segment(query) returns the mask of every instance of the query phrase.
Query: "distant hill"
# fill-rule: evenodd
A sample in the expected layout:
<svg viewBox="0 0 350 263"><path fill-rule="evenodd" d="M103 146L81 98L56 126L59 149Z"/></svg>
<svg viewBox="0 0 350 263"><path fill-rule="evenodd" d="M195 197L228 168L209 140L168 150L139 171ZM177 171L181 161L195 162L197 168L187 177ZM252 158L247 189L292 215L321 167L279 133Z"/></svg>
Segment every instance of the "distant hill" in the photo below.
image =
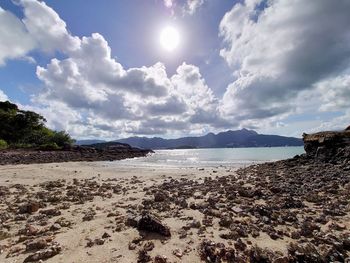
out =
<svg viewBox="0 0 350 263"><path fill-rule="evenodd" d="M174 139L165 139L157 137L150 138L144 137L133 137L117 140L115 142L125 143L135 147L147 149L166 149L201 148L223 148L256 147L267 147L290 146L302 146L303 142L302 139L291 137L287 137L275 135L267 135L259 134L252 130L242 129L240 130L222 132L217 134L209 133L207 135L196 137L185 137Z"/></svg>
<svg viewBox="0 0 350 263"><path fill-rule="evenodd" d="M74 144L79 145L90 145L94 144L107 142L104 140L79 140Z"/></svg>

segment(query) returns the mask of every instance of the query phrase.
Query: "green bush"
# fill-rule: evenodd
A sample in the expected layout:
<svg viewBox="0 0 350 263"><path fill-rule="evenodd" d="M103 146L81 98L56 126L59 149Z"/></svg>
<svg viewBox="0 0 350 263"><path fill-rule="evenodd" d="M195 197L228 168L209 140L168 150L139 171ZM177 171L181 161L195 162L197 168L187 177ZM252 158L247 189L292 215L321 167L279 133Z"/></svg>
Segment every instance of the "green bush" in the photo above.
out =
<svg viewBox="0 0 350 263"><path fill-rule="evenodd" d="M0 140L0 150L8 148L8 145L6 141L1 139Z"/></svg>
<svg viewBox="0 0 350 263"><path fill-rule="evenodd" d="M55 150L59 150L62 148L60 147L55 143L46 143L48 144L44 144L39 146L39 150L48 151Z"/></svg>
<svg viewBox="0 0 350 263"><path fill-rule="evenodd" d="M74 141L70 136L70 135L63 131L57 132L58 131L53 131L53 134L51 138L50 137L50 142L56 143L58 146L62 147L66 145L71 145L75 142Z"/></svg>
<svg viewBox="0 0 350 263"><path fill-rule="evenodd" d="M1 126L0 133L0 137L8 143L12 148L25 148L46 147L50 149L62 148L69 145L73 145L74 141L65 131L53 131L45 126L46 121L44 117L34 112L21 110L16 105L7 101L5 102L0 102L0 120Z"/></svg>
<svg viewBox="0 0 350 263"><path fill-rule="evenodd" d="M14 143L16 144L12 144L11 143L10 148L19 149L27 149L34 148L34 145L33 144L25 143Z"/></svg>

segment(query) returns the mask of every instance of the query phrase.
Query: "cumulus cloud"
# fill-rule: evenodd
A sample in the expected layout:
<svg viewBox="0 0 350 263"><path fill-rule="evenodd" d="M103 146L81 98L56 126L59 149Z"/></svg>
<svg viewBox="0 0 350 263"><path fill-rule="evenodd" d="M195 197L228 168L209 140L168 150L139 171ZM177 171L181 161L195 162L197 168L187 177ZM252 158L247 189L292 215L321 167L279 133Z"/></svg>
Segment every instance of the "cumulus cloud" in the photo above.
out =
<svg viewBox="0 0 350 263"><path fill-rule="evenodd" d="M190 15L191 15L195 14L198 9L203 5L205 0L187 0L187 2L185 8L184 7L185 12L189 14Z"/></svg>
<svg viewBox="0 0 350 263"><path fill-rule="evenodd" d="M7 101L8 99L7 95L1 90L0 91L0 101Z"/></svg>
<svg viewBox="0 0 350 263"><path fill-rule="evenodd" d="M321 98L323 102L320 110L328 111L326 110L340 110L344 109L345 110L350 109L350 75L343 75L334 78L325 80L317 84L317 88Z"/></svg>
<svg viewBox="0 0 350 263"><path fill-rule="evenodd" d="M179 12L178 11L184 15L194 15L197 11L205 2L205 0L188 0L181 2L183 1L167 0L163 0L164 6L170 9L175 13Z"/></svg>
<svg viewBox="0 0 350 263"><path fill-rule="evenodd" d="M5 64L6 60L18 58L23 57L31 50L35 47L35 42L31 36L28 33L25 26L16 16L0 7L0 34L1 38L0 45L0 66Z"/></svg>
<svg viewBox="0 0 350 263"><path fill-rule="evenodd" d="M80 38L72 35L67 29L65 22L59 17L57 13L43 2L32 0L20 0L19 4L23 9L24 16L21 21L13 15L8 13L15 21L19 22L23 30L35 44L35 48L48 54L53 54L57 51L64 55L59 58L52 58L49 64L37 66L36 74L39 80L44 84L42 91L32 97L32 105L21 105L25 108L40 112L47 118L49 127L68 130L73 136L86 137L97 137L101 136L112 138L122 134L162 134L175 131L185 132L194 129L198 129L198 123L203 126L214 127L223 123L217 110L219 100L215 96L201 75L198 67L184 63L180 65L173 76L167 76L165 65L159 62L147 67L125 69L111 54L111 49L106 39L101 35L97 33ZM20 56L25 57L29 50L22 52Z"/></svg>
<svg viewBox="0 0 350 263"><path fill-rule="evenodd" d="M324 0L317 1L287 0L277 0L265 2L257 0L248 0L242 3L238 3L225 15L220 24L220 36L224 39L225 47L219 52L232 68L237 79L229 85L223 97L220 109L225 116L240 120L269 118L290 112L294 109L294 100L303 90L310 90L326 79L336 78L350 67L350 15L350 2L345 0L339 0L335 2ZM333 95L339 97L341 88L337 86L332 86L332 90L337 90Z"/></svg>
<svg viewBox="0 0 350 263"><path fill-rule="evenodd" d="M23 7L24 13L24 19L22 20L31 37L35 40L40 49L48 52L52 52L57 50L64 51L74 50L74 49L78 48L80 42L78 37L74 37L70 35L67 31L65 22L61 20L57 13L51 8L45 4L45 2L33 0L19 0L19 4Z"/></svg>
<svg viewBox="0 0 350 263"><path fill-rule="evenodd" d="M23 7L24 15L24 19L20 19L10 12L5 10L0 7L0 33L1 37L0 48L0 66L5 64L6 59L20 58L26 60L30 63L35 63L32 57L26 56L31 50L38 49L45 52L53 52L57 51L68 52L77 49L80 44L79 38L73 36L67 31L65 22L61 20L57 13L43 2L35 0L19 0L15 3Z"/></svg>
<svg viewBox="0 0 350 263"><path fill-rule="evenodd" d="M292 0L275 0L271 1L253 0L238 3L225 15L220 24L220 35L225 43L220 53L232 69L236 80L228 86L223 98L218 98L209 87L197 66L184 63L178 67L174 75L168 77L165 65L159 62L147 67L125 68L112 54L107 40L100 33L94 33L89 36L78 37L71 34L66 24L54 10L41 1L31 0L18 0L19 5L23 8L24 18L20 19L8 11L0 9L0 33L6 36L6 42L0 42L0 65L11 59L27 59L31 50L44 52L53 59L47 64L37 66L36 75L43 85L43 89L32 97L32 105L21 105L25 108L37 111L43 114L52 128L66 130L74 136L82 138L102 137L111 139L132 134L182 134L242 126L253 128L277 125L293 110L301 110L309 101L296 103L294 99L304 94L315 99L312 106L322 110L336 110L349 108L350 32L349 1L339 0L333 5L328 0L310 1ZM180 9L192 14L203 4L205 0L187 0ZM169 8L175 6L175 1L163 1ZM7 98L0 90L0 99ZM60 56L52 57L59 52Z"/></svg>

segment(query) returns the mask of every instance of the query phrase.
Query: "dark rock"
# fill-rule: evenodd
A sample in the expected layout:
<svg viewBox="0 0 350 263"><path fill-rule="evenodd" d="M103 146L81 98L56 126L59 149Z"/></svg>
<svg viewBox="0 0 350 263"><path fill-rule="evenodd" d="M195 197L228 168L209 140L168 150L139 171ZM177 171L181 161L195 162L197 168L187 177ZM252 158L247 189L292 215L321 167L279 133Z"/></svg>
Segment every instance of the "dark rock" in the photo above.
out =
<svg viewBox="0 0 350 263"><path fill-rule="evenodd" d="M153 250L155 246L153 242L151 241L147 241L144 245L144 249L145 251L149 251Z"/></svg>
<svg viewBox="0 0 350 263"><path fill-rule="evenodd" d="M19 212L20 214L24 214L26 213L31 214L39 210L40 206L38 202L29 202L25 204L20 206L19 208Z"/></svg>
<svg viewBox="0 0 350 263"><path fill-rule="evenodd" d="M47 215L48 216L57 216L61 215L61 211L56 208L50 208L52 209L41 210L40 213L43 214Z"/></svg>
<svg viewBox="0 0 350 263"><path fill-rule="evenodd" d="M138 253L138 259L137 263L144 263L149 262L151 261L151 257L147 254L149 253L143 249L141 249Z"/></svg>
<svg viewBox="0 0 350 263"><path fill-rule="evenodd" d="M142 215L141 219L138 221L137 228L140 230L142 230L157 233L166 237L170 237L171 235L170 228L160 221L160 219L159 219L154 216L147 213L143 215Z"/></svg>
<svg viewBox="0 0 350 263"><path fill-rule="evenodd" d="M59 244L55 244L51 246L51 247L44 250L39 251L33 254L32 254L25 258L24 262L35 262L41 260L45 260L50 258L58 254L59 254L62 249L60 245Z"/></svg>
<svg viewBox="0 0 350 263"><path fill-rule="evenodd" d="M198 249L199 254L201 259L202 260L209 263L222 262L222 260L224 260L228 262L236 262L235 259L235 250L232 248L226 248L224 244L222 243L217 243L207 240L203 240L200 245Z"/></svg>
<svg viewBox="0 0 350 263"><path fill-rule="evenodd" d="M167 263L168 261L167 262L167 257L164 255L158 255L156 256L155 257L154 262L157 263Z"/></svg>
<svg viewBox="0 0 350 263"><path fill-rule="evenodd" d="M169 194L167 192L163 191L157 191L154 195L154 201L157 202L163 202L167 200L169 198Z"/></svg>
<svg viewBox="0 0 350 263"><path fill-rule="evenodd" d="M30 241L26 243L26 251L37 250L43 249L47 247L47 242L44 238L41 238L37 239Z"/></svg>
<svg viewBox="0 0 350 263"><path fill-rule="evenodd" d="M102 236L103 239L106 239L111 237L106 231Z"/></svg>

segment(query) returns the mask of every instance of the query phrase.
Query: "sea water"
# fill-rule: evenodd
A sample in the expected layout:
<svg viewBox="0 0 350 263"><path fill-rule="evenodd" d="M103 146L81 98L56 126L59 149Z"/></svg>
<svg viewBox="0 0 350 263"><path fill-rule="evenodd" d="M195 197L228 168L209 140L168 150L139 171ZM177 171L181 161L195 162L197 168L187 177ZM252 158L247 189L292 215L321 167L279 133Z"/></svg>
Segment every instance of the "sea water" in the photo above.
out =
<svg viewBox="0 0 350 263"><path fill-rule="evenodd" d="M153 166L157 167L161 166L190 167L221 166L244 166L255 163L259 163L279 160L291 158L297 155L304 153L304 147L257 147L255 148L217 148L195 149L156 150L151 154L145 157L121 160L122 161L116 161L116 164L136 166Z"/></svg>

